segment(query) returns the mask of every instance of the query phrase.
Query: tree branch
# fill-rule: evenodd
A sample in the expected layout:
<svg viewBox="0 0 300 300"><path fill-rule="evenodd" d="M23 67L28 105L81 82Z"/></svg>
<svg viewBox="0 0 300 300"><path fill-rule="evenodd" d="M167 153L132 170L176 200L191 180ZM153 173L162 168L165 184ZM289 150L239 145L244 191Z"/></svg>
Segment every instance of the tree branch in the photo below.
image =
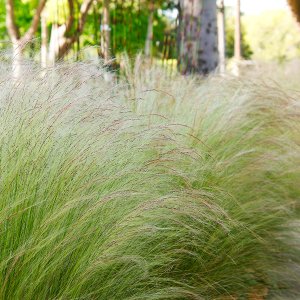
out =
<svg viewBox="0 0 300 300"><path fill-rule="evenodd" d="M82 4L80 9L81 17L79 21L78 31L80 31L77 33L81 34L83 30L84 26L84 25L86 21L87 14L92 4L93 0L85 0Z"/></svg>
<svg viewBox="0 0 300 300"><path fill-rule="evenodd" d="M60 59L68 52L72 45L76 42L78 38L81 34L84 28L85 23L88 12L92 4L93 0L84 0L80 8L80 17L78 26L77 30L72 37L65 37L68 36L68 32L66 29L64 42L60 47L58 57L58 59ZM71 1L73 0L69 0L69 2ZM70 26L69 31L71 28Z"/></svg>
<svg viewBox="0 0 300 300"><path fill-rule="evenodd" d="M66 23L66 33L68 33L72 28L74 21L74 5L73 0L68 0L69 12L69 16Z"/></svg>
<svg viewBox="0 0 300 300"><path fill-rule="evenodd" d="M29 42L33 37L35 33L37 30L39 23L41 14L44 8L47 1L48 0L40 0L37 8L35 13L30 27L22 38L22 42L25 43ZM13 1L11 0L6 0L9 1Z"/></svg>
<svg viewBox="0 0 300 300"><path fill-rule="evenodd" d="M12 41L15 42L20 39L20 32L18 27L15 22L15 20L14 5L13 0L6 0L6 24L9 35Z"/></svg>

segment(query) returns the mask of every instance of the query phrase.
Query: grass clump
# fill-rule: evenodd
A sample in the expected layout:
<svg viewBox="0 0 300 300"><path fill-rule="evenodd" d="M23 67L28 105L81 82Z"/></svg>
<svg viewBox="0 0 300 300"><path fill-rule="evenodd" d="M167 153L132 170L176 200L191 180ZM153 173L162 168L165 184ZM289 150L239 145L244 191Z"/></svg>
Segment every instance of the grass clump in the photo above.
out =
<svg viewBox="0 0 300 300"><path fill-rule="evenodd" d="M297 265L296 225L298 221L300 142L297 133L299 129L299 104L293 97L278 89L236 80L211 78L200 82L195 79L175 78L171 81L155 70L132 74L127 70L127 85L122 78L118 84L105 83L100 70L92 74L89 66L79 64L74 66L63 65L40 76L38 71L29 73L19 81L8 80L10 75L4 72L1 83L0 138L0 250L0 299L224 299L228 297L247 297L259 287L267 288L269 295L279 296L285 293L297 297L297 290L292 288Z"/></svg>

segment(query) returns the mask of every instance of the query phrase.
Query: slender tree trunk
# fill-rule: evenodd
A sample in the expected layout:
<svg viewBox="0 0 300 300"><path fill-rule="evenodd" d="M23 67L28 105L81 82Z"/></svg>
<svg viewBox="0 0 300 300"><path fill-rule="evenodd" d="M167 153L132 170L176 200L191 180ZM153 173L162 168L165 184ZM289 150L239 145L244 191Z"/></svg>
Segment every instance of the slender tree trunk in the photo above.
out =
<svg viewBox="0 0 300 300"><path fill-rule="evenodd" d="M224 74L226 70L226 56L225 58L226 50L226 44L225 17L225 13L224 0L220 0L218 10L218 42L219 58L219 62L220 74Z"/></svg>
<svg viewBox="0 0 300 300"><path fill-rule="evenodd" d="M182 36L182 19L183 21L182 14L182 7L180 1L177 5L178 15L177 14L176 25L176 45L177 63L177 68L181 73L181 68L182 64L181 59L181 54Z"/></svg>
<svg viewBox="0 0 300 300"><path fill-rule="evenodd" d="M180 54L179 58L180 64L179 69L183 74L195 72L204 75L206 75L214 71L218 65L218 55L217 32L217 21L216 0L181 0L182 18L180 39L181 37Z"/></svg>
<svg viewBox="0 0 300 300"><path fill-rule="evenodd" d="M12 42L13 48L13 58L12 65L13 77L17 79L20 77L21 73L22 60L24 48L27 43L31 41L38 28L39 23L41 14L45 6L47 0L40 0L37 7L30 26L23 36L21 36L19 27L17 26L16 21L14 5L14 0L6 0L5 4L6 10L6 25L9 36Z"/></svg>
<svg viewBox="0 0 300 300"><path fill-rule="evenodd" d="M47 45L48 41L47 22L46 12L44 10L41 15L41 64L42 68L46 68L47 66Z"/></svg>
<svg viewBox="0 0 300 300"><path fill-rule="evenodd" d="M58 25L56 24L52 24L51 28L51 32L50 36L48 60L49 63L52 67L55 63L55 62L57 55L58 51L57 36L57 29Z"/></svg>
<svg viewBox="0 0 300 300"><path fill-rule="evenodd" d="M147 33L145 45L145 56L150 57L152 54L153 33L153 26L154 10L154 6L152 1L149 6L149 10L148 23Z"/></svg>
<svg viewBox="0 0 300 300"><path fill-rule="evenodd" d="M52 67L55 63L55 61L61 57L60 52L60 50L66 41L65 37L64 37L66 30L66 26L64 25L52 24L50 40L49 47L49 53L48 57L49 63Z"/></svg>
<svg viewBox="0 0 300 300"><path fill-rule="evenodd" d="M61 25L53 24L51 31L50 43L49 50L49 61L52 65L57 59L62 59L71 48L74 43L77 42L79 37L82 33L86 20L88 12L92 4L93 0L83 0L79 10L80 14L78 21L78 26L74 32L74 11L73 0L68 0L69 10L69 16L67 20L66 24Z"/></svg>
<svg viewBox="0 0 300 300"><path fill-rule="evenodd" d="M236 60L239 61L241 58L241 27L240 8L240 0L236 0L236 7L235 26L235 43L234 52Z"/></svg>
<svg viewBox="0 0 300 300"><path fill-rule="evenodd" d="M104 63L108 63L111 57L110 48L110 35L111 31L110 22L110 11L109 7L110 1L108 0L103 0L103 9L102 16L101 35L101 51L103 59L104 59Z"/></svg>
<svg viewBox="0 0 300 300"><path fill-rule="evenodd" d="M235 30L234 49L234 56L235 60L233 66L233 73L235 76L239 76L240 75L240 71L241 51L241 25L240 6L240 0L236 0L235 17Z"/></svg>

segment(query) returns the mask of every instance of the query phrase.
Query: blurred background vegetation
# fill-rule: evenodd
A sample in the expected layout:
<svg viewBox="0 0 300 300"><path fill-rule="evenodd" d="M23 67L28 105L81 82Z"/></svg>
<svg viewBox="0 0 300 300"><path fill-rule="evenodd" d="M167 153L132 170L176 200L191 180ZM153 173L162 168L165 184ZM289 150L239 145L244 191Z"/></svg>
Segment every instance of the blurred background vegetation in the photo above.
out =
<svg viewBox="0 0 300 300"><path fill-rule="evenodd" d="M153 29L151 40L151 57L158 61L176 61L178 54L178 0L110 0L109 5L110 27L110 55L118 59L121 53L126 52L131 57L145 50L145 43L149 22L149 16L153 11L153 17L152 21ZM241 14L241 20L242 24L241 37L242 58L247 60L264 61L272 61L283 63L299 58L300 54L300 30L294 18L289 10L270 10L254 15ZM103 1L93 1L88 12L83 30L64 57L81 59L101 57L100 45L103 31L101 26L103 19ZM55 23L58 27L66 23L70 15L69 0L47 0L45 8L47 31L47 40L49 45L51 41L51 36ZM29 28L39 2L38 0L14 0L15 20L22 36ZM234 37L235 21L234 6L225 6L226 24L226 57L231 59L234 55ZM5 21L6 10L4 1L0 1L0 50L10 49L11 45ZM41 45L41 24L40 24L33 40L25 47L24 56L39 59L38 53ZM72 15L74 23L71 31L66 34L71 36L78 28L80 20L80 10L83 0L72 1L73 8ZM149 3L153 3L153 9L149 8Z"/></svg>

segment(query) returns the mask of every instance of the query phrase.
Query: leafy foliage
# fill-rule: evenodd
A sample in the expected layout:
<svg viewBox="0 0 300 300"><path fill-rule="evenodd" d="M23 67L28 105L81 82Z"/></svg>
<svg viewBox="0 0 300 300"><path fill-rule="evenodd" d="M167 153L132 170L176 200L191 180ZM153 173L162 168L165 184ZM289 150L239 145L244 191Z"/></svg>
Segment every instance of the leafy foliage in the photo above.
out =
<svg viewBox="0 0 300 300"><path fill-rule="evenodd" d="M112 44L113 53L117 54L125 50L131 55L135 54L144 49L148 22L148 1L135 0L131 1L114 1L110 4ZM100 40L101 2L98 2L90 11L87 17L87 22L80 40L81 47L92 45L99 46ZM24 33L28 28L32 19L37 3L36 0L18 0L14 1L17 24L20 28L21 33ZM61 24L65 23L69 15L69 10L67 0L62 1L50 0L47 3L47 19L50 33L52 23L56 23ZM154 55L160 49L155 46L163 44L164 38L164 32L168 25L168 21L156 8L153 25L154 39L153 45L154 49ZM7 36L5 24L5 11L4 2L1 2L0 11L3 10L3 12L0 16L0 35L3 39ZM76 30L79 15L78 8L81 1L75 2L74 9L74 30ZM156 6L162 4L162 1L157 1ZM37 31L37 37L40 38L40 31Z"/></svg>
<svg viewBox="0 0 300 300"><path fill-rule="evenodd" d="M5 9L5 3L4 1L0 1L0 49L5 46L1 42L1 40L7 40L6 26L5 19L6 12Z"/></svg>
<svg viewBox="0 0 300 300"><path fill-rule="evenodd" d="M126 51L131 56L136 54L144 49L148 23L148 17L149 11L131 1L132 2L117 2L116 5L112 5L110 10L111 30L111 47L114 53L117 54ZM101 8L99 5L96 10L92 11L88 18L88 21L82 37L82 41L83 45L99 45L100 35L98 30L100 27L100 17L99 12ZM164 32L167 26L167 19L156 11L154 15L153 30L153 45L155 48L156 42L163 43L164 36ZM95 34L91 35L92 31Z"/></svg>
<svg viewBox="0 0 300 300"><path fill-rule="evenodd" d="M253 50L253 56L255 59L266 60L273 60L281 63L300 56L300 32L295 20L288 11L272 11L270 12L265 12L257 16L245 17L244 21L247 33L246 39Z"/></svg>
<svg viewBox="0 0 300 300"><path fill-rule="evenodd" d="M234 19L233 17L229 17L226 21L226 57L231 59L234 55L234 38L235 40L234 31ZM251 57L253 53L252 49L249 44L249 43L246 39L246 35L245 28L242 24L241 33L242 58L247 59L251 59Z"/></svg>

